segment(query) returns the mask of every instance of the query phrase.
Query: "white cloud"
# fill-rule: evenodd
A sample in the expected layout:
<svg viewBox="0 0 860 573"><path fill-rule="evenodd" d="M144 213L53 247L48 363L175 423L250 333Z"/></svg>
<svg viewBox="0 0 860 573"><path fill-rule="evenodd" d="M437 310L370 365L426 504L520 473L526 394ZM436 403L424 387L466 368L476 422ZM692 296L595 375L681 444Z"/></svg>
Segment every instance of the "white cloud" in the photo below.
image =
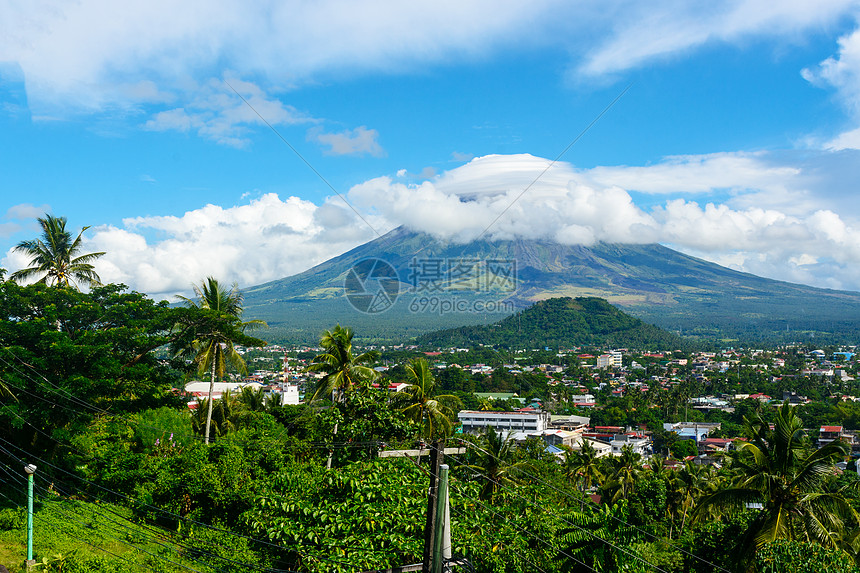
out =
<svg viewBox="0 0 860 573"><path fill-rule="evenodd" d="M334 155L370 155L374 157L383 157L386 153L378 142L379 132L374 129L368 129L364 126L360 126L352 130L347 130L337 133L327 133L318 128L312 128L307 135L307 139L328 146L327 153Z"/></svg>
<svg viewBox="0 0 860 573"><path fill-rule="evenodd" d="M36 206L29 203L21 203L8 208L5 217L6 219L23 220L33 219L44 216L44 214L50 212L50 206L46 205Z"/></svg>
<svg viewBox="0 0 860 573"><path fill-rule="evenodd" d="M860 121L860 27L839 39L839 47L838 54L822 61L817 67L804 69L801 73L805 79L816 86L835 89L837 97L852 117L854 127L847 130L825 143L825 147L833 150L860 149L860 127L856 127Z"/></svg>
<svg viewBox="0 0 860 573"><path fill-rule="evenodd" d="M388 177L373 178L351 188L346 197L381 234L399 224L442 238L464 243L483 234L487 239L545 239L567 244L591 245L598 241L626 243L660 242L687 253L762 276L832 288L860 290L860 219L856 212L822 208L819 201L799 201L791 210L775 199L768 207L744 202L746 197L768 197L768 185L802 197L806 173L780 170L773 157L727 155L669 159L649 167L578 170L569 164L526 155L480 157L426 181L410 184ZM103 280L122 283L160 297L188 291L190 283L209 275L248 286L294 274L374 238L373 232L337 197L319 205L294 197L283 199L270 193L233 207L206 206L178 216L142 217L125 220L122 227L106 226L93 228L85 236L88 250L108 252L96 265ZM648 207L636 206L630 192L617 183L633 179L663 202ZM686 188L698 176L697 201L658 194ZM735 160L742 166L735 180L708 165L730 165ZM2 264L12 272L27 263L19 256L8 252ZM727 201L724 193L707 194L706 187L738 189Z"/></svg>
<svg viewBox="0 0 860 573"><path fill-rule="evenodd" d="M782 193L787 191L787 181L795 178L801 171L796 167L786 166L770 166L765 163L763 153L715 153L717 154L675 156L666 158L657 165L639 167L619 166L594 168L587 172L590 178L603 185L617 185L626 189L649 193L709 193L717 189L722 189L739 191L752 189Z"/></svg>
<svg viewBox="0 0 860 573"><path fill-rule="evenodd" d="M274 125L305 123L314 120L294 108L268 96L260 87L251 82L234 79L212 80L197 89L194 95L185 106L155 113L144 125L145 129L153 131L178 131L182 132L195 131L201 136L223 144L242 148L250 142L246 136L249 126L267 124ZM237 96L230 87L231 85L242 97Z"/></svg>
<svg viewBox="0 0 860 573"><path fill-rule="evenodd" d="M857 6L856 0L824 0L813 2L802 0L788 0L776 2L765 0L734 0L725 2L700 3L688 2L613 2L605 11L614 21L609 38L599 41L576 72L592 76L611 74L637 67L656 58L683 57L705 44L718 42L735 44L757 36L778 37L783 41L802 41L802 31L809 29L819 29L835 22L841 17L852 12Z"/></svg>
<svg viewBox="0 0 860 573"><path fill-rule="evenodd" d="M661 242L690 253L743 270L775 278L835 288L860 289L860 224L831 210L809 207L816 203L801 201L789 208L774 199L772 207L744 206L746 197L767 197L783 188L792 196L803 196L804 175L796 169L781 169L756 156L713 156L674 158L650 167L619 167L580 171L565 163L550 164L549 160L526 155L481 157L419 185L407 185L382 176L351 188L349 199L392 222L442 238L462 242L470 241L486 230L485 238L508 239L516 237L553 240L565 244L592 244L598 241L629 243ZM685 191L695 179L699 194L727 187L738 190L728 203L701 203L684 199L671 199L647 210L636 206L627 190L616 184L620 181L637 181L637 187L660 193ZM736 161L742 166L733 178L721 171Z"/></svg>
<svg viewBox="0 0 860 573"><path fill-rule="evenodd" d="M276 194L266 194L245 204L227 208L210 205L176 216L139 217L125 220L122 228L107 226L95 228L88 233L86 249L107 252L95 265L103 281L120 282L158 297L171 297L177 293L189 293L191 283L211 275L228 282L238 281L241 286L249 286L294 274L373 238L373 233L347 208L334 203L319 205L294 197L281 200ZM147 236L158 236L159 240L148 240Z"/></svg>
<svg viewBox="0 0 860 573"><path fill-rule="evenodd" d="M594 77L630 69L660 57L686 57L692 49L713 42L740 43L757 36L802 42L806 33L819 30L856 10L857 0L781 0L734 0L716 3L694 3L671 0L644 3L631 0L608 0L597 5L546 0L525 3L515 0L440 1L425 3L372 0L360 3L326 0L309 4L298 0L247 2L236 0L188 0L180 4L167 0L116 3L108 0L38 0L5 6L0 26L0 61L19 65L26 83L27 99L34 117L56 117L107 110L140 110L141 106L156 105L163 111L186 109L188 129L194 129L195 112L188 109L197 88L231 68L254 80L270 94L278 94L302 84L332 77L422 69L428 64L479 59L503 48L558 45L569 51L579 75ZM179 111L162 119L183 120ZM197 121L212 121L205 113Z"/></svg>
<svg viewBox="0 0 860 573"><path fill-rule="evenodd" d="M250 3L233 0L189 0L180 4L166 0L116 3L105 0L81 0L72 4L61 0L39 0L6 5L0 27L0 61L18 63L25 77L29 102L37 115L53 115L56 110L93 111L113 107L130 107L174 101L178 95L189 100L195 83L202 84L225 69L239 70L251 77L265 78L267 87L284 90L320 74L336 73L352 75L368 71L399 70L417 63L444 61L447 57L474 58L522 31L533 22L545 18L558 0L538 0L527 5L512 0L465 2L446 0L429 3L409 3L375 0L359 3L330 0L310 4L294 0L280 3L272 0Z"/></svg>

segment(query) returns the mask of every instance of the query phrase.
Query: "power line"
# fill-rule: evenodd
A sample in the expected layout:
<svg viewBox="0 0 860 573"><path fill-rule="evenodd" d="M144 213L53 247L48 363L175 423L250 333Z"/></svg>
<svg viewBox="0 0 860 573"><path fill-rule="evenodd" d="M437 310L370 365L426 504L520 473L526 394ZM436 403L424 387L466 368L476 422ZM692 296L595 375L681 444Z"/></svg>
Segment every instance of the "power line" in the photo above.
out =
<svg viewBox="0 0 860 573"><path fill-rule="evenodd" d="M517 470L531 479L535 480L549 488L571 499L576 499L580 496L574 496L569 492L563 490L528 472L521 468ZM710 562L698 556L671 542L671 540L665 540L669 545L687 555L703 563L722 571L726 573L730 573L728 570L716 564ZM610 514L609 517L627 526L647 535L655 540L661 539L647 531L629 523L629 522ZM466 440L460 439L458 440L488 455L492 455L484 449ZM591 507L600 507L590 499L586 497L586 501Z"/></svg>
<svg viewBox="0 0 860 573"><path fill-rule="evenodd" d="M86 479L27 452L22 448L0 437L0 442L12 447L30 458L67 475L140 506L157 512L163 515L175 518L182 522L194 524L219 533L223 533L252 542L282 550L291 548L270 541L248 536L228 530L209 525L191 518L185 517L139 501L126 495ZM304 555L303 557L347 565L351 564L329 557ZM353 546L341 544L340 547L373 553L384 553L386 552L370 548ZM10 455L15 456L0 446L0 450L5 451ZM298 552L298 548L293 549Z"/></svg>
<svg viewBox="0 0 860 573"><path fill-rule="evenodd" d="M597 573L596 570L563 550L556 547L550 542L544 539L538 535L522 528L517 528L517 530L536 540L541 542L550 547L552 550L557 551L586 568ZM490 509L482 502L471 497L452 484L448 485L453 491L457 491L459 495L471 501L476 505L480 505L496 516L507 517L500 513Z"/></svg>
<svg viewBox="0 0 860 573"><path fill-rule="evenodd" d="M94 549L101 551L119 559L121 559L129 563L129 564L137 566L140 570L143 567L131 562L129 559L125 557L112 552L102 547L97 546L84 539L80 538L78 540L83 542L88 545ZM43 519L43 518L40 514L36 513L36 517L41 521L45 522L45 525L49 525L48 521ZM1 492L0 491L0 495L13 503L15 503L10 498Z"/></svg>
<svg viewBox="0 0 860 573"><path fill-rule="evenodd" d="M574 528L581 531L596 540L606 544L615 549L637 560L662 573L668 573L658 566L651 563L636 554L616 545L610 541L601 537L574 523L560 516L556 517ZM539 508L541 511L545 511L545 509L495 480L478 471L473 467L458 461L453 458L454 462L467 468L471 471L511 493L515 496L523 500L530 506Z"/></svg>

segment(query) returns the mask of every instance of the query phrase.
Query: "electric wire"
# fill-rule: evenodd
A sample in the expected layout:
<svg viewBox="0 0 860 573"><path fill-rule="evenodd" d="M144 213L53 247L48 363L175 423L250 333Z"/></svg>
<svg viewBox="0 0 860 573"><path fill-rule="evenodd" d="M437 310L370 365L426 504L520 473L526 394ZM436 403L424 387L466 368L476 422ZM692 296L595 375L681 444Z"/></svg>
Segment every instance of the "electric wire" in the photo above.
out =
<svg viewBox="0 0 860 573"><path fill-rule="evenodd" d="M12 447L40 463L90 485L140 506L186 523L190 523L210 530L215 532L222 533L281 550L290 550L290 547L262 539L244 535L236 532L220 528L186 517L168 511L139 501L126 495L86 479L27 452L22 448L0 437L0 442ZM386 553L381 551L370 548L345 545L339 547L372 553ZM350 565L331 557L314 557L315 559Z"/></svg>
<svg viewBox="0 0 860 573"><path fill-rule="evenodd" d="M559 488L520 468L518 471L531 479L536 481L549 488L571 499L577 499L581 496L575 496L569 492ZM666 540L670 546L691 557L703 563L726 573L730 573L728 570L716 564L710 562L698 556L671 542L671 540ZM610 515L611 518L650 537L655 540L660 539L646 530L633 525L626 521L616 516ZM483 453L489 455L493 455L478 445L463 439L457 438L458 441ZM586 503L593 507L600 507L590 499L586 497Z"/></svg>
<svg viewBox="0 0 860 573"><path fill-rule="evenodd" d="M590 536L594 539L603 543L637 560L662 573L668 573L658 566L651 563L636 554L616 545L610 541L601 537L574 523L560 516L555 516L560 520ZM451 458L459 465L467 468L472 472L493 483L517 497L523 500L529 505L545 511L543 508L502 484L486 475L478 471L473 467L456 460L456 458Z"/></svg>
<svg viewBox="0 0 860 573"><path fill-rule="evenodd" d="M450 509L451 512L463 518L463 521L467 521L473 517L462 511L451 504ZM524 555L520 554L521 557L535 568L542 573L547 573L547 571L539 566L539 565ZM491 542L482 536L478 536L478 538L492 553L492 546ZM521 528L519 531L524 532Z"/></svg>
<svg viewBox="0 0 860 573"><path fill-rule="evenodd" d="M93 508L94 513L98 514L102 518L118 527L122 528L126 530L143 534L140 529L148 529L117 513L106 506L101 506L101 510ZM152 535L146 536L148 541L155 544L175 552L173 545L178 545L185 548L182 544L174 541L170 541L171 545L167 545L157 541ZM238 562L199 550L194 550L202 554L206 554L243 566L249 566L249 564ZM52 493L49 489L36 483L35 486L37 490L42 492L44 497L48 498ZM121 523L107 516L105 512L111 513L137 527L135 527ZM6 453L9 456L14 459L16 456L1 446L0 447L0 452ZM54 483L65 484L55 479ZM9 474L4 468L0 467L4 471ZM60 508L56 508L60 511L65 511ZM273 571L269 569L263 569L267 571ZM129 544L134 545L131 541ZM166 541L165 537L161 537ZM146 552L146 550L141 550Z"/></svg>
<svg viewBox="0 0 860 573"><path fill-rule="evenodd" d="M378 447L382 442L375 440L370 441L326 442L304 442L302 446L293 450L314 449L371 448ZM74 398L81 404L96 412L111 416L115 419L124 423L131 427L145 428L166 434L167 430L138 421L131 421L125 416L100 408L82 399ZM51 382L31 366L15 355L8 346L2 349L10 353L17 360L30 369L41 379L50 386L50 390L55 393L61 392L70 397L74 397L69 392L57 386ZM13 387L35 398L55 406L78 413L75 409L63 404L52 401L17 385L9 384ZM300 421L297 420L288 425L278 428L278 433L274 438L279 439L290 437L289 431ZM204 436L192 433L182 432L171 432L177 436L188 438L201 443L205 441ZM38 384L38 381L11 365L0 355L0 360L8 365L20 374L32 382ZM230 437L246 443L252 441L248 438L240 438Z"/></svg>
<svg viewBox="0 0 860 573"><path fill-rule="evenodd" d="M553 550L556 551L589 570L597 573L597 570L583 562L562 549L558 548L551 542L544 539L538 535L523 528L515 528L520 532L524 533L533 539L542 542ZM449 488L457 492L462 497L469 500L476 505L480 505L495 516L501 516L507 518L503 514L492 509L482 502L473 498L454 485L449 482Z"/></svg>
<svg viewBox="0 0 860 573"><path fill-rule="evenodd" d="M84 539L79 538L79 541L81 541L98 551L103 552L119 559L121 559L138 568L139 570L143 567L132 562L126 557L115 553L103 547L98 546ZM43 517L35 512L34 517L40 521L48 525L47 521L43 519ZM13 503L15 502L6 495L0 492L0 495ZM24 506L18 506L22 508Z"/></svg>
<svg viewBox="0 0 860 573"><path fill-rule="evenodd" d="M94 548L105 552L113 556L124 560L133 565L137 565L138 568L142 568L142 566L135 564L126 557L117 554L96 545L82 538L78 537L79 540ZM132 543L118 538L104 531L105 535L123 544L133 547L135 550L144 552L158 558L162 558L136 546ZM76 515L70 513L59 507L54 507L55 510L69 517L74 521L85 527L89 525L80 521ZM17 481L17 479L22 479L26 484L26 479L7 470L4 466L0 465L0 470L12 477L13 481ZM48 526L48 520L42 520L42 516L38 512L34 512L34 516L39 518ZM167 559L164 559L170 562L181 567L200 573L195 570L173 562Z"/></svg>

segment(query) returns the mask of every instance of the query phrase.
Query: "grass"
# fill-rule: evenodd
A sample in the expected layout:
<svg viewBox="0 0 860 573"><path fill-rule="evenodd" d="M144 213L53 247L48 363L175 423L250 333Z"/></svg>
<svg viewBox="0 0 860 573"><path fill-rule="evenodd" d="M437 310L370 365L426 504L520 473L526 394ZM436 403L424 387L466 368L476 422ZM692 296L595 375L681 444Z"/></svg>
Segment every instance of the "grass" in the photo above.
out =
<svg viewBox="0 0 860 573"><path fill-rule="evenodd" d="M163 537L171 534L162 531L160 536L150 528L143 527L137 522L129 509L110 504L92 503L58 497L44 500L37 504L34 513L34 557L38 564L38 571L75 573L86 571L120 573L143 570L170 572L188 570L184 566L199 570L212 570L184 557L183 550ZM26 555L26 516L24 508L7 505L0 512L0 562L12 573L23 572Z"/></svg>

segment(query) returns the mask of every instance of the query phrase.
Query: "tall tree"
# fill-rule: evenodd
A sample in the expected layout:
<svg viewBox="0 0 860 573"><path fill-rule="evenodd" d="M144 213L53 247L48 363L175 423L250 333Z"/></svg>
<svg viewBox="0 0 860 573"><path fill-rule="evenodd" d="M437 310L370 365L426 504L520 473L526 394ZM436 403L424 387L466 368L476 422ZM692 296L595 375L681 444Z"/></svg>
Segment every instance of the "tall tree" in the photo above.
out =
<svg viewBox="0 0 860 573"><path fill-rule="evenodd" d="M16 271L9 277L16 281L24 281L40 276L37 282L59 286L77 286L76 281L88 286L96 286L102 283L91 263L106 253L102 252L81 254L82 244L82 235L89 227L85 226L74 240L66 227L66 217L55 217L46 213L45 218L36 218L42 229L41 238L21 242L13 249L30 257L30 267Z"/></svg>
<svg viewBox="0 0 860 573"><path fill-rule="evenodd" d="M463 407L460 399L453 395L436 395L436 383L427 360L422 358L416 358L406 365L406 370L409 378L410 384L394 395L394 404L400 407L400 411L419 425L422 436L429 439L435 436L448 435L451 431L455 417L454 408Z"/></svg>
<svg viewBox="0 0 860 573"><path fill-rule="evenodd" d="M492 502L500 488L505 488L517 484L517 475L520 471L534 469L527 462L515 460L515 446L512 440L504 438L490 425L484 433L479 436L477 447L473 447L477 451L475 463L468 466L477 472L482 483L479 499Z"/></svg>
<svg viewBox="0 0 860 573"><path fill-rule="evenodd" d="M344 393L361 384L368 384L379 377L379 373L369 366L379 357L378 351L369 351L354 357L352 341L354 334L351 328L336 325L334 329L324 332L319 343L325 351L314 357L306 370L313 372L321 372L325 375L319 380L313 393L311 401L332 398L336 402L341 401Z"/></svg>
<svg viewBox="0 0 860 573"><path fill-rule="evenodd" d="M601 464L598 453L590 440L582 438L580 451L576 451L569 447L565 448L563 463L563 471L567 479L574 484L578 483L583 495L582 504L584 508L585 498L593 484L603 479Z"/></svg>
<svg viewBox="0 0 860 573"><path fill-rule="evenodd" d="M760 416L753 420L744 419L745 434L749 441L740 443L731 460L731 468L735 473L733 481L725 487L701 500L693 515L702 518L710 508L726 513L743 511L752 504L760 504L761 508L740 542L743 557L752 558L756 549L766 543L781 539L816 542L829 547L835 547L846 530L858 524L857 514L839 492L828 491L825 484L835 473L834 464L848 454L848 446L839 440L816 449L812 447L794 408L786 402L778 410L773 430Z"/></svg>
<svg viewBox="0 0 860 573"><path fill-rule="evenodd" d="M241 355L234 349L237 343L254 346L265 346L265 341L248 337L244 333L246 328L266 325L263 321L255 320L245 322L241 321L243 297L235 282L229 290L225 288L214 277L207 277L201 284L193 286L195 299L179 296L187 306L207 311L208 320L193 324L194 335L188 343L178 348L178 355L192 355L200 373L210 372L210 380L204 442L208 445L211 425L213 402L212 397L215 381L224 377L228 363L232 365L241 373L247 373L247 367Z"/></svg>
<svg viewBox="0 0 860 573"><path fill-rule="evenodd" d="M352 342L354 334L351 328L336 325L334 329L324 332L319 343L325 351L313 358L307 370L313 372L321 372L325 375L319 380L311 399L312 402L329 398L338 404L343 401L345 393L362 384L369 384L379 377L379 373L368 365L378 359L379 353L371 350L354 357ZM331 468L333 451L329 451L326 467ZM338 434L338 423L334 423L333 436Z"/></svg>

